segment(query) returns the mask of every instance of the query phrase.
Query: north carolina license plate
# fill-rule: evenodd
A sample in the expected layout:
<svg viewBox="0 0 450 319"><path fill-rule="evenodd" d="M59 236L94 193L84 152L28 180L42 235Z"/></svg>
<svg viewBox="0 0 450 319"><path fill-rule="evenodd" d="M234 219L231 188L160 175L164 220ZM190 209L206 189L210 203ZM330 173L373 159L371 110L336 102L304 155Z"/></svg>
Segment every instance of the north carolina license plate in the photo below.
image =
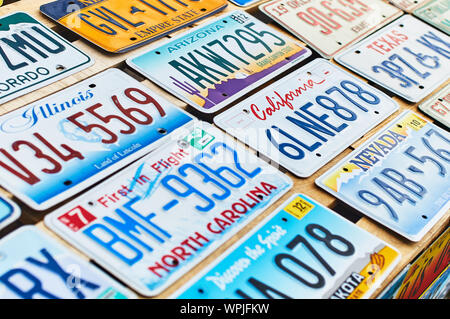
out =
<svg viewBox="0 0 450 319"><path fill-rule="evenodd" d="M409 13L413 12L413 11L426 3L431 0L389 0L391 3L403 10Z"/></svg>
<svg viewBox="0 0 450 319"><path fill-rule="evenodd" d="M142 54L127 60L129 65L178 97L204 113L214 113L249 91L290 67L302 61L311 54L310 50L242 11L235 11L221 16L210 23L198 27Z"/></svg>
<svg viewBox="0 0 450 319"><path fill-rule="evenodd" d="M118 53L124 52L166 35L176 30L191 24L225 8L228 3L224 0L129 0L125 1L119 0L58 0L41 6L40 9L42 13L68 28L98 46L110 52Z"/></svg>
<svg viewBox="0 0 450 319"><path fill-rule="evenodd" d="M406 111L385 127L373 137L316 180L316 184L346 203L401 235L413 241L419 241L426 233L450 207L450 134L412 112Z"/></svg>
<svg viewBox="0 0 450 319"><path fill-rule="evenodd" d="M288 177L246 150L220 130L204 122L199 122L188 130L175 136L171 142L137 162L118 175L46 217L46 225L143 295L152 296L157 295L177 279L184 275L210 253L273 203L291 188L292 182Z"/></svg>
<svg viewBox="0 0 450 319"><path fill-rule="evenodd" d="M340 68L323 59L316 59L308 64L226 111L215 117L214 121L217 125L275 162L301 177L308 177L358 139L398 109L398 105L386 95L364 83Z"/></svg>
<svg viewBox="0 0 450 319"><path fill-rule="evenodd" d="M328 1L314 0L276 0L260 5L260 10L311 46L322 56L326 58L330 58L369 34L379 29L402 14L401 10L379 0L332 0Z"/></svg>
<svg viewBox="0 0 450 319"><path fill-rule="evenodd" d="M0 18L0 104L25 94L68 76L93 64L91 58L26 13L18 12Z"/></svg>
<svg viewBox="0 0 450 319"><path fill-rule="evenodd" d="M433 0L421 7L414 11L414 15L444 32L448 35L450 35L450 0Z"/></svg>
<svg viewBox="0 0 450 319"><path fill-rule="evenodd" d="M446 86L434 95L419 105L419 109L431 117L445 126L450 129L450 84Z"/></svg>
<svg viewBox="0 0 450 319"><path fill-rule="evenodd" d="M447 80L450 74L448 66L450 57L450 37L432 27L409 15L405 15L388 26L366 39L353 46L341 54L335 57L335 61L411 102L419 102Z"/></svg>
<svg viewBox="0 0 450 319"><path fill-rule="evenodd" d="M19 218L21 214L21 210L19 206L12 201L2 196L0 196L0 230L11 224Z"/></svg>
<svg viewBox="0 0 450 319"><path fill-rule="evenodd" d="M71 87L41 100L0 117L0 184L31 207L38 210L46 209L73 195L105 177L160 145L171 132L192 121L192 117L121 71L115 69L111 69Z"/></svg>
<svg viewBox="0 0 450 319"><path fill-rule="evenodd" d="M397 251L382 241L354 225L319 203L304 195L299 194L293 196L272 214L259 226L233 246L221 257L177 292L177 299L225 299L250 298L254 299L273 298L311 299L325 298L338 299L355 299L368 298L398 262L400 255Z"/></svg>

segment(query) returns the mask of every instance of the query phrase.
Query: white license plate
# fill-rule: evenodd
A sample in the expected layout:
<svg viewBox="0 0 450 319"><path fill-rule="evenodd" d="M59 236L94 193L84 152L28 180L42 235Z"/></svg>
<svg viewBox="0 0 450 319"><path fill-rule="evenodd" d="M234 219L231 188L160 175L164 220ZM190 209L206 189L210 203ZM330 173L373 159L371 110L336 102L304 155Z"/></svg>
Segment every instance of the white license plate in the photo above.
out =
<svg viewBox="0 0 450 319"><path fill-rule="evenodd" d="M217 125L275 162L301 177L308 177L358 139L398 109L398 105L389 97L324 59L316 59L305 66L293 72L287 76L214 118Z"/></svg>
<svg viewBox="0 0 450 319"><path fill-rule="evenodd" d="M430 1L431 0L389 0L391 3L403 10L409 13L413 12L413 11L426 3Z"/></svg>
<svg viewBox="0 0 450 319"><path fill-rule="evenodd" d="M155 148L173 131L193 120L189 115L124 73L116 69L111 69L62 91L0 117L0 184L31 207L38 210L45 210L91 185Z"/></svg>
<svg viewBox="0 0 450 319"><path fill-rule="evenodd" d="M361 146L316 180L317 185L323 188L338 198L389 228L412 241L419 241L428 231L447 211L450 207L450 134L410 111L405 111Z"/></svg>
<svg viewBox="0 0 450 319"><path fill-rule="evenodd" d="M198 122L193 127L173 136L173 140L131 166L119 174L63 207L47 216L44 223L71 244L78 248L141 294L148 296L155 296L186 273L289 190L293 182L285 175L247 151L234 140L218 129L204 122Z"/></svg>
<svg viewBox="0 0 450 319"><path fill-rule="evenodd" d="M450 84L446 85L446 86L431 97L419 105L419 109L440 123L444 125L450 130Z"/></svg>
<svg viewBox="0 0 450 319"><path fill-rule="evenodd" d="M326 58L330 58L337 54L352 44L355 43L369 34L379 29L402 14L401 10L379 0L332 0L328 1L316 0L276 0L260 5L260 10L311 46L322 56Z"/></svg>
<svg viewBox="0 0 450 319"><path fill-rule="evenodd" d="M421 7L414 11L414 15L444 32L448 35L450 35L450 0L432 0Z"/></svg>
<svg viewBox="0 0 450 319"><path fill-rule="evenodd" d="M19 218L21 214L21 210L19 206L17 204L10 200L2 196L0 196L0 230L11 224Z"/></svg>
<svg viewBox="0 0 450 319"><path fill-rule="evenodd" d="M450 52L450 37L410 15L406 15L368 38L353 46L335 58L337 62L411 102L419 102L447 80L450 74L449 66Z"/></svg>

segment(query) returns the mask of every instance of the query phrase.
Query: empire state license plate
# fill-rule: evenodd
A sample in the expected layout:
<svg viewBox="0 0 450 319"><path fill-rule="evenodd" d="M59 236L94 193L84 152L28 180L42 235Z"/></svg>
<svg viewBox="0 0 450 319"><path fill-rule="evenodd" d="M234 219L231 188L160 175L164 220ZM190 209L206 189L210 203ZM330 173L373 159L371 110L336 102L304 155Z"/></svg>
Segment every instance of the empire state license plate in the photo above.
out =
<svg viewBox="0 0 450 319"><path fill-rule="evenodd" d="M450 0L433 0L428 2L423 6L414 11L414 15L426 22L434 26L444 32L448 35L450 35Z"/></svg>

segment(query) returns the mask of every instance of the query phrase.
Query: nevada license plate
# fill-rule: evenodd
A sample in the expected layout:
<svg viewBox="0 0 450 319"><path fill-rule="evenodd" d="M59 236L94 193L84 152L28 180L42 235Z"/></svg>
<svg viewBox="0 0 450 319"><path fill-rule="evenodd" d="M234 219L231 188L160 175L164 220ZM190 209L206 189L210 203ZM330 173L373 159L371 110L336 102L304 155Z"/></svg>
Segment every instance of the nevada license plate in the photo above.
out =
<svg viewBox="0 0 450 319"><path fill-rule="evenodd" d="M5 299L119 299L137 298L134 294L98 269L74 254L50 237L39 230L34 226L24 226L3 238L0 242L0 298Z"/></svg>
<svg viewBox="0 0 450 319"><path fill-rule="evenodd" d="M432 0L423 6L414 11L414 15L444 32L448 35L450 35L450 0Z"/></svg>
<svg viewBox="0 0 450 319"><path fill-rule="evenodd" d="M169 285L182 276L290 189L293 184L288 177L244 149L218 129L206 123L199 122L188 130L175 136L173 141L134 164L121 173L46 217L45 224L140 293L147 296L157 295Z"/></svg>
<svg viewBox="0 0 450 319"><path fill-rule="evenodd" d="M299 194L293 196L274 213L265 219L263 223L229 249L224 255L177 292L177 299L216 299L243 298L247 299L278 298L307 299L329 298L334 299L355 299L368 298L390 272L399 260L400 254L381 240L364 231L314 200L303 195Z"/></svg>
<svg viewBox="0 0 450 319"><path fill-rule="evenodd" d="M408 111L403 113L365 143L316 180L318 185L338 198L403 236L413 241L419 241L426 233L450 207L450 134L412 112Z"/></svg>
<svg viewBox="0 0 450 319"><path fill-rule="evenodd" d="M163 44L135 57L128 59L128 64L184 101L204 113L214 113L257 86L264 83L269 79L307 58L311 51L254 18L243 11L234 11L218 18L206 25L202 25Z"/></svg>
<svg viewBox="0 0 450 319"><path fill-rule="evenodd" d="M58 0L41 6L40 9L42 13L58 22L98 46L110 52L118 53L124 52L166 35L178 29L193 23L225 8L228 3L224 0L129 0L125 1L119 0Z"/></svg>
<svg viewBox="0 0 450 319"><path fill-rule="evenodd" d="M0 184L31 207L38 210L46 209L75 194L157 147L174 130L192 121L192 117L135 80L117 69L111 69L71 87L41 100L0 117Z"/></svg>
<svg viewBox="0 0 450 319"><path fill-rule="evenodd" d="M386 95L364 83L340 68L323 59L316 59L216 117L214 121L217 125L275 162L301 177L308 177L358 139L398 109L398 105Z"/></svg>
<svg viewBox="0 0 450 319"><path fill-rule="evenodd" d="M259 9L314 48L320 55L326 58L330 58L369 34L379 29L402 14L401 10L379 0L332 0L328 1L314 0L275 0L261 5Z"/></svg>
<svg viewBox="0 0 450 319"><path fill-rule="evenodd" d="M91 58L26 13L18 12L0 18L0 104L64 78L93 64Z"/></svg>
<svg viewBox="0 0 450 319"><path fill-rule="evenodd" d="M426 3L431 0L389 0L391 3L403 10L409 13L413 12L413 11Z"/></svg>
<svg viewBox="0 0 450 319"><path fill-rule="evenodd" d="M353 46L335 58L337 62L411 102L418 102L424 98L447 80L450 74L448 67L450 56L450 38L432 27L409 15L406 15L388 26L366 39Z"/></svg>
<svg viewBox="0 0 450 319"><path fill-rule="evenodd" d="M419 105L419 109L440 123L444 125L450 130L450 84L446 85L446 86L431 97Z"/></svg>
<svg viewBox="0 0 450 319"><path fill-rule="evenodd" d="M0 230L11 224L19 218L21 214L21 210L17 204L16 204L12 201L2 196L0 196Z"/></svg>

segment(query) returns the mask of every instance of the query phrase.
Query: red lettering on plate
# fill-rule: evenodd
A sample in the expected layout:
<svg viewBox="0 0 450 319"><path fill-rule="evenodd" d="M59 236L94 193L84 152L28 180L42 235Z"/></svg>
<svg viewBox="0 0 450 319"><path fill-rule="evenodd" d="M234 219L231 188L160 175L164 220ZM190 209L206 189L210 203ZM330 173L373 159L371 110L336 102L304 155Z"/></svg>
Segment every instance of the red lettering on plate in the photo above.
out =
<svg viewBox="0 0 450 319"><path fill-rule="evenodd" d="M76 232L86 226L92 222L97 219L97 218L81 206L77 206L65 214L58 217L58 220L68 227L73 231Z"/></svg>
<svg viewBox="0 0 450 319"><path fill-rule="evenodd" d="M389 52L393 49L398 46L405 41L408 40L408 36L407 36L396 30L392 30L392 31L379 38L375 41L368 45L367 44L367 48L372 49L379 53L383 55Z"/></svg>

